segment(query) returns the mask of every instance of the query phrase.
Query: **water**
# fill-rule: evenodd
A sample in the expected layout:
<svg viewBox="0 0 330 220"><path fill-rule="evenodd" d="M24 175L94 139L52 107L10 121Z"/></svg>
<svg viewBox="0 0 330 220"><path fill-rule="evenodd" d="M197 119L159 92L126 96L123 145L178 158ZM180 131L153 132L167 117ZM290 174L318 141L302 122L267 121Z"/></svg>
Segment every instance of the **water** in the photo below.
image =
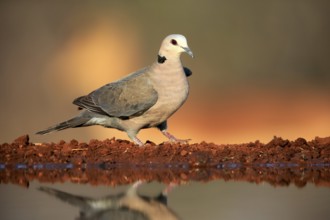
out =
<svg viewBox="0 0 330 220"><path fill-rule="evenodd" d="M86 168L86 170L75 170L71 165L60 166L48 165L46 170L44 165L39 165L30 170L20 166L13 169L6 169L4 166L0 167L1 180L0 189L1 219L36 219L78 219L82 210L85 214L86 219L146 219L146 215L156 216L154 219L241 219L279 219L284 220L301 219L329 219L330 213L329 167L325 165L316 165L312 167L301 167L294 165L270 165L264 164L251 168L233 164L226 166L219 165L217 169L194 169L184 168L160 169L154 168L145 170L136 168L132 171L126 168ZM57 192L59 196L51 195L51 192ZM125 180L131 182L136 184L125 184ZM147 182L139 182L139 178L143 179ZM167 206L163 203L167 197ZM94 207L88 209L86 204Z"/></svg>

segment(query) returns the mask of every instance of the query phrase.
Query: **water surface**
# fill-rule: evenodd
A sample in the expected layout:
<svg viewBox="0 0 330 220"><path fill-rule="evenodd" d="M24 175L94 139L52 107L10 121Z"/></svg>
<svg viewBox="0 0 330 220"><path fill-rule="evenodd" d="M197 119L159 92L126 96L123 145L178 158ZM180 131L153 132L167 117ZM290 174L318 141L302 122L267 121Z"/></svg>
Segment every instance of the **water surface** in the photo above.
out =
<svg viewBox="0 0 330 220"><path fill-rule="evenodd" d="M287 172L283 172L283 167L272 167L270 173L275 173L273 182L266 181L261 178L265 175L264 169L259 172L255 169L244 169L251 178L236 178L242 167L234 165L230 167L221 167L216 170L224 175L216 177L214 171L185 169L181 173L181 179L172 177L172 182L161 183L157 180L148 180L136 187L135 199L143 197L142 201L151 209L153 203L159 205L178 219L280 219L284 220L301 219L329 219L330 213L330 195L329 182L325 181L313 183L312 179L304 184L296 184L298 176L303 180L306 176L328 175L327 166L312 172L307 169L293 169L289 172L294 173L295 180L289 181ZM10 175L6 169L0 169L2 180L0 185L1 219L77 219L83 210L82 206L69 204L67 200L39 190L40 187L47 187L77 196L81 200L81 196L95 199L100 204L104 204L105 199L99 199L110 195L112 203L116 204L103 209L92 212L92 217L85 219L109 219L114 216L117 220L126 215L127 219L145 219L145 215L130 209L139 202L130 198L128 208L118 205L124 203L121 199L132 191L133 184L118 184L114 186L95 182L73 183L73 179L67 178L67 181L50 183L46 177L32 180L27 184L11 183L4 183L4 175ZM32 175L31 171L20 168L15 174L17 179L23 178L18 175ZM184 180L184 176L190 173L204 173L193 180ZM44 172L38 175L54 175L54 172L50 173ZM158 216L154 219L165 219L165 213L163 216ZM274 184L277 177L282 184ZM111 181L111 171L107 178ZM167 174L177 175L174 171ZM164 169L158 173L164 175ZM167 206L163 203L167 197ZM158 199L162 193L164 198ZM251 181L256 179L258 177L260 181ZM152 171L157 173L157 168ZM171 181L171 176L166 179Z"/></svg>

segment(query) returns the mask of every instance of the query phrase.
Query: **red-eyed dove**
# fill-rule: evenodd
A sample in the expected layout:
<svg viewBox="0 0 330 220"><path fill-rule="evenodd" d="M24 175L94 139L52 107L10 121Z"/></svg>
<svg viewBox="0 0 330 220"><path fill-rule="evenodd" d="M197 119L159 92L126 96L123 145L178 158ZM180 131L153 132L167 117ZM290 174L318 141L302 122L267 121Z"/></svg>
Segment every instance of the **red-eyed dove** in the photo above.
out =
<svg viewBox="0 0 330 220"><path fill-rule="evenodd" d="M54 131L70 128L81 127L95 125L101 125L108 128L114 128L126 132L131 140L141 146L143 144L136 136L140 129L156 127L171 141L179 142L184 141L176 138L167 131L167 119L181 107L188 97L189 87L187 76L191 75L191 71L187 68L182 66L180 56L182 52L186 52L193 58L193 52L189 49L186 38L182 35L177 34L173 34L166 37L163 41L160 48L157 61L150 66L135 72L117 81L107 84L85 96L80 97L74 100L73 104L77 105L82 110L80 114L73 118L42 131L37 132L37 134L45 134Z"/></svg>

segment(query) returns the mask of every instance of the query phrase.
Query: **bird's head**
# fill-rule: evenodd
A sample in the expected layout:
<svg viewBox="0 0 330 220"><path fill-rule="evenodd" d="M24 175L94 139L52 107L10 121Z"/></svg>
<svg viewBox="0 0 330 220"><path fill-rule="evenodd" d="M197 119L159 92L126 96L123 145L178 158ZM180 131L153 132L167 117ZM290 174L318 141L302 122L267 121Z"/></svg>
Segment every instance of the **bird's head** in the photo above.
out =
<svg viewBox="0 0 330 220"><path fill-rule="evenodd" d="M192 52L188 46L186 38L182 35L178 34L171 34L164 39L161 45L159 52L159 56L164 57L167 59L171 57L178 57L183 52L185 52L192 57L193 57L193 53Z"/></svg>

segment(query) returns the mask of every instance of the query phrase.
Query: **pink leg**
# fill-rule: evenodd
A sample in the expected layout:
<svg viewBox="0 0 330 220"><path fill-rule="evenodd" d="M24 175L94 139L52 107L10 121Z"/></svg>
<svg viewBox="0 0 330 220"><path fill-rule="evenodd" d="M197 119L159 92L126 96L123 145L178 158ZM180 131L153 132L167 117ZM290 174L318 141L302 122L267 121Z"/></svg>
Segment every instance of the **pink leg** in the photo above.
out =
<svg viewBox="0 0 330 220"><path fill-rule="evenodd" d="M192 139L178 139L174 136L165 130L160 131L172 142L187 143Z"/></svg>
<svg viewBox="0 0 330 220"><path fill-rule="evenodd" d="M166 196L178 185L176 183L172 183L172 182L168 185L167 186L163 191L162 194Z"/></svg>
<svg viewBox="0 0 330 220"><path fill-rule="evenodd" d="M142 141L136 137L134 137L131 139L135 142L134 143L140 146L143 146L144 145Z"/></svg>
<svg viewBox="0 0 330 220"><path fill-rule="evenodd" d="M134 182L132 186L132 187L136 189L141 185L143 184L143 181L139 180L135 182Z"/></svg>

